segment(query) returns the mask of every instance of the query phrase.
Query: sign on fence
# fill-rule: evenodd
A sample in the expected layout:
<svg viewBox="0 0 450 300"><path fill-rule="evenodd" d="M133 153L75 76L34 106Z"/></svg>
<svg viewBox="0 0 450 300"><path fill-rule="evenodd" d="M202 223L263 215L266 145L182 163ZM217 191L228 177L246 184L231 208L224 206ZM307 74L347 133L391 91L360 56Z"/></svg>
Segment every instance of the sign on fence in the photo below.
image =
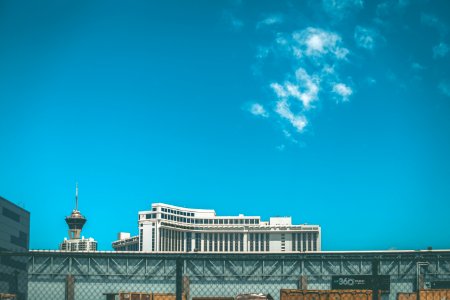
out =
<svg viewBox="0 0 450 300"><path fill-rule="evenodd" d="M442 280L444 281L432 281L431 284L431 288L434 289L449 289L450 287L450 281L446 280L448 281Z"/></svg>
<svg viewBox="0 0 450 300"><path fill-rule="evenodd" d="M347 275L343 276L339 275L340 276L332 276L332 280L331 289L351 289L372 290L376 289L379 290L386 291L390 290L390 276L386 275Z"/></svg>

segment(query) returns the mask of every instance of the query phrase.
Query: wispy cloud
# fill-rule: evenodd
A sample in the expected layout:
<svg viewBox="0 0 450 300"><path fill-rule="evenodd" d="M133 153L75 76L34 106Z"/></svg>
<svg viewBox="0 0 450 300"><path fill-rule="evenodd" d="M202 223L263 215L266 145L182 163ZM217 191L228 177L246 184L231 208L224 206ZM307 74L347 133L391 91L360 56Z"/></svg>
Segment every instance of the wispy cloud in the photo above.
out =
<svg viewBox="0 0 450 300"><path fill-rule="evenodd" d="M415 71L421 71L425 69L425 67L419 63L417 62L413 62L411 65L411 69Z"/></svg>
<svg viewBox="0 0 450 300"><path fill-rule="evenodd" d="M353 90L350 87L343 83L338 83L334 85L332 90L333 92L341 97L342 101L348 101L349 97L353 94Z"/></svg>
<svg viewBox="0 0 450 300"><path fill-rule="evenodd" d="M445 79L440 82L438 87L439 89L445 96L450 97L450 81L449 79Z"/></svg>
<svg viewBox="0 0 450 300"><path fill-rule="evenodd" d="M268 84L275 95L275 100L270 102L273 108L273 112L267 118L282 124L282 128L285 138L294 143L299 143L293 135L305 132L310 123L309 119L314 115L312 111L318 107L315 103L319 102L321 98L337 99L341 102L348 101L354 92L352 88L341 80L339 75L340 65L348 62L349 51L345 46L339 34L319 28L309 27L295 31L290 34L277 34L274 39L272 45L258 48L257 59L259 65L268 54L269 48L274 58L281 57L283 61L288 61L290 66L294 71L281 70L285 76L279 80L274 80ZM263 114L263 110L256 106L252 113L256 115ZM287 127L293 128L292 134Z"/></svg>
<svg viewBox="0 0 450 300"><path fill-rule="evenodd" d="M399 26L404 24L400 24L392 25L400 18L397 18L405 13L410 4L410 0L386 0L381 2L376 6L374 22L379 25L386 29L391 30L394 28L399 28Z"/></svg>
<svg viewBox="0 0 450 300"><path fill-rule="evenodd" d="M367 77L365 81L367 84L367 85L372 86L376 84L377 82L378 81L374 78L369 76L370 77Z"/></svg>
<svg viewBox="0 0 450 300"><path fill-rule="evenodd" d="M450 50L448 45L444 43L441 42L441 43L434 47L433 48L433 56L436 60L436 58L440 58L446 56L449 51Z"/></svg>
<svg viewBox="0 0 450 300"><path fill-rule="evenodd" d="M377 16L382 18L391 16L392 14L396 14L404 11L404 9L410 5L410 1L408 0L387 0L378 4L376 8L376 12Z"/></svg>
<svg viewBox="0 0 450 300"><path fill-rule="evenodd" d="M261 104L257 103L254 103L250 105L249 109L248 109L250 113L256 116L258 116L262 117L267 118L269 115L265 108Z"/></svg>
<svg viewBox="0 0 450 300"><path fill-rule="evenodd" d="M344 59L350 51L340 45L342 44L341 37L335 33L326 31L318 28L309 27L309 28L293 34L293 39L298 44L294 46L294 53L297 57L301 57L303 55L315 57L319 57L330 54L334 56L339 59Z"/></svg>
<svg viewBox="0 0 450 300"><path fill-rule="evenodd" d="M335 20L339 21L358 11L364 7L364 0L322 0L322 6L325 12Z"/></svg>
<svg viewBox="0 0 450 300"><path fill-rule="evenodd" d="M284 151L286 146L283 144L279 145L275 148L279 151Z"/></svg>
<svg viewBox="0 0 450 300"><path fill-rule="evenodd" d="M263 19L256 24L256 28L259 29L265 27L283 23L284 19L282 15L280 14L274 14L276 15L271 15Z"/></svg>
<svg viewBox="0 0 450 300"><path fill-rule="evenodd" d="M316 76L310 76L303 68L299 68L295 74L296 81L293 83L288 81L283 83L283 86L278 83L272 83L271 86L276 93L277 97L281 99L292 98L301 102L305 110L309 109L311 102L317 100L317 96L319 91L319 78Z"/></svg>
<svg viewBox="0 0 450 300"><path fill-rule="evenodd" d="M421 16L421 23L425 25L433 28L437 30L441 35L445 35L448 31L448 26L443 22L436 16L431 14L422 13Z"/></svg>
<svg viewBox="0 0 450 300"><path fill-rule="evenodd" d="M306 117L302 114L296 114L292 111L288 102L286 99L282 99L277 102L275 111L279 114L278 115L285 119L289 121L289 122L297 131L301 133L304 129L308 123Z"/></svg>
<svg viewBox="0 0 450 300"><path fill-rule="evenodd" d="M232 13L229 11L224 11L223 14L223 19L231 28L232 29L237 31L241 30L244 26L244 22L238 18Z"/></svg>
<svg viewBox="0 0 450 300"><path fill-rule="evenodd" d="M359 47L371 50L375 47L376 43L376 40L379 36L378 32L374 29L370 28L366 28L361 26L357 26L355 29L354 36L355 41L358 47Z"/></svg>

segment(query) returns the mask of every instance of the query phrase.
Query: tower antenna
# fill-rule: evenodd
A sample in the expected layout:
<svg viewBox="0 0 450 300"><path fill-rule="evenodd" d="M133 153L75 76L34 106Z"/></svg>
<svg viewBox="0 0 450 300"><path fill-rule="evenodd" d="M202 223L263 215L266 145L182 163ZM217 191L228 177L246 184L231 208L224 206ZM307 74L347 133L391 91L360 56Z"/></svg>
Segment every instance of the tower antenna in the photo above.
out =
<svg viewBox="0 0 450 300"><path fill-rule="evenodd" d="M78 183L76 183L76 205L75 210L78 211Z"/></svg>

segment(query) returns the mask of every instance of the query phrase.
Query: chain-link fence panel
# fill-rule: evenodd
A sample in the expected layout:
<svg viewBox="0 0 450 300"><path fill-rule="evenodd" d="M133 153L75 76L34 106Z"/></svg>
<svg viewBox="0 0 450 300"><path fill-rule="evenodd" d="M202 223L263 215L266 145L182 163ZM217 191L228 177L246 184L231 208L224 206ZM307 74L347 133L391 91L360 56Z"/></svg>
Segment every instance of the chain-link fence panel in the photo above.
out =
<svg viewBox="0 0 450 300"><path fill-rule="evenodd" d="M11 299L24 300L28 298L26 298L28 287L28 257L24 256L16 256L18 255L0 253L0 299Z"/></svg>
<svg viewBox="0 0 450 300"><path fill-rule="evenodd" d="M431 253L417 257L411 255L383 256L382 259L360 255L358 257L341 255L305 256L284 255L279 257L268 255L155 255L136 253L72 253L64 252L0 253L0 299L21 299L108 300L273 300L415 300L448 299L447 293L450 289L450 255L436 255Z"/></svg>

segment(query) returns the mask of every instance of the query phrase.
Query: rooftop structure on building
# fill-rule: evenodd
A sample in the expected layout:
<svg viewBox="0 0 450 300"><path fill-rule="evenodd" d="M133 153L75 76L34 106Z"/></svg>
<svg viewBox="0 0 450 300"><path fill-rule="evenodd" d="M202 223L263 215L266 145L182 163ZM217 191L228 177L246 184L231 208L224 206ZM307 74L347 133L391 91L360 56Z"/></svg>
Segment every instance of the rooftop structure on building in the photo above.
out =
<svg viewBox="0 0 450 300"><path fill-rule="evenodd" d="M217 216L215 210L186 208L160 203L153 203L150 211L139 211L138 216L138 235L131 237L129 233L119 233L119 239L111 244L116 251L172 252L217 252L221 253L236 252L313 252L321 250L321 229L319 225L292 225L292 217L270 217L269 221L261 221L260 216L245 216L241 214L234 216Z"/></svg>
<svg viewBox="0 0 450 300"><path fill-rule="evenodd" d="M65 238L63 242L59 245L59 250L68 251L97 251L97 242L93 238L89 238L85 239L81 234L83 227L87 221L87 220L81 213L78 209L78 183L76 186L75 207L70 215L65 218L65 220L69 228L68 232L69 238Z"/></svg>

